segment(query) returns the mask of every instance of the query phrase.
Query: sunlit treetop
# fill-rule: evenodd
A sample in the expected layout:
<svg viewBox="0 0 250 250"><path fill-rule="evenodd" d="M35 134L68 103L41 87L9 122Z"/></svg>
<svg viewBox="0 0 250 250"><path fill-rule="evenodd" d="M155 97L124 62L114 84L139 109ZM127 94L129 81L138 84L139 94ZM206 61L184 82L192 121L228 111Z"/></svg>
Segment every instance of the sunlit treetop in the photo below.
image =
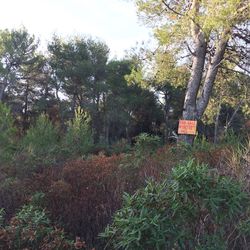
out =
<svg viewBox="0 0 250 250"><path fill-rule="evenodd" d="M169 44L187 42L194 37L196 32L202 32L208 43L210 39L215 39L223 30L235 28L238 25L244 25L249 19L249 8L250 4L248 0L164 0L135 0L138 10L139 15L145 23L155 28L155 34L156 36L162 44Z"/></svg>

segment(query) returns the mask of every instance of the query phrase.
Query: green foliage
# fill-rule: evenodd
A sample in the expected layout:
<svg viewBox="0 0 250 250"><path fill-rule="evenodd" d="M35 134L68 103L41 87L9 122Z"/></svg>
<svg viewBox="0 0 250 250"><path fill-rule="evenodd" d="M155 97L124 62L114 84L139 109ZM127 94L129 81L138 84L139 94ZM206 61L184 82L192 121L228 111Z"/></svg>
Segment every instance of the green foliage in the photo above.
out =
<svg viewBox="0 0 250 250"><path fill-rule="evenodd" d="M10 160L13 155L15 147L15 136L16 130L14 126L14 120L8 107L0 102L0 162L3 161Z"/></svg>
<svg viewBox="0 0 250 250"><path fill-rule="evenodd" d="M151 246L155 246L155 249L160 249L165 244L165 237L169 223L168 217L160 216L166 206L166 182L161 185L151 182L149 182L146 188L137 192L135 195L131 196L128 194L124 194L124 204L122 209L115 214L113 225L107 227L105 231L100 237L111 239L114 249L147 249Z"/></svg>
<svg viewBox="0 0 250 250"><path fill-rule="evenodd" d="M240 135L235 133L234 131L230 129L230 130L227 131L224 135L221 141L221 144L224 145L232 146L236 148L240 146L244 140L243 139Z"/></svg>
<svg viewBox="0 0 250 250"><path fill-rule="evenodd" d="M3 227L4 219L5 212L3 208L0 208L0 228Z"/></svg>
<svg viewBox="0 0 250 250"><path fill-rule="evenodd" d="M150 135L146 133L142 133L136 137L136 141L134 149L135 149L135 154L138 156L143 156L150 155L155 152L158 147L159 149L160 143L160 137L158 136Z"/></svg>
<svg viewBox="0 0 250 250"><path fill-rule="evenodd" d="M126 139L122 139L112 145L112 153L116 154L125 153L129 153L131 150L131 146Z"/></svg>
<svg viewBox="0 0 250 250"><path fill-rule="evenodd" d="M11 219L10 224L1 230L0 231L1 236L0 243L0 248L13 250L28 249L34 250L41 249L53 249L57 250L64 249L73 249L73 242L65 239L65 235L63 231L58 229L54 229L51 225L51 223L47 216L46 212L33 205L24 205L18 213Z"/></svg>
<svg viewBox="0 0 250 250"><path fill-rule="evenodd" d="M228 232L235 229L239 219L246 211L249 205L249 198L247 194L243 192L241 186L228 178L219 176L212 172L204 165L198 165L192 160L173 169L172 175L170 180L165 180L161 183L149 182L145 189L141 189L133 195L125 194L123 208L117 212L114 218L113 224L107 227L101 237L107 240L109 249L141 249L145 250L154 249L230 249L231 244L236 243L237 239L243 236L243 232L233 239L228 239ZM246 247L246 244L242 243L242 247ZM250 236L245 233L244 237Z"/></svg>
<svg viewBox="0 0 250 250"><path fill-rule="evenodd" d="M24 137L21 142L21 149L26 155L27 153L28 161L33 161L45 164L48 164L54 162L56 158L56 153L58 153L58 142L59 138L57 129L53 125L45 114L41 114L38 118L34 126L29 129Z"/></svg>
<svg viewBox="0 0 250 250"><path fill-rule="evenodd" d="M124 162L120 165L130 170L135 169L143 165L148 158L155 153L158 148L159 148L161 144L160 137L154 135L150 135L146 133L142 133L136 137L135 138L136 141L133 150L125 157Z"/></svg>
<svg viewBox="0 0 250 250"><path fill-rule="evenodd" d="M91 120L89 114L85 112L79 107L75 110L75 116L73 120L69 122L68 129L64 139L64 151L70 155L85 155L90 152L93 147L93 137L91 132L90 125Z"/></svg>
<svg viewBox="0 0 250 250"><path fill-rule="evenodd" d="M45 195L43 192L37 192L33 194L30 200L30 203L32 206L40 208L43 207Z"/></svg>
<svg viewBox="0 0 250 250"><path fill-rule="evenodd" d="M192 152L193 151L198 151L196 150L208 152L213 148L214 148L214 145L212 143L208 142L205 136L200 136L202 137L196 136L194 140L193 147L191 147Z"/></svg>

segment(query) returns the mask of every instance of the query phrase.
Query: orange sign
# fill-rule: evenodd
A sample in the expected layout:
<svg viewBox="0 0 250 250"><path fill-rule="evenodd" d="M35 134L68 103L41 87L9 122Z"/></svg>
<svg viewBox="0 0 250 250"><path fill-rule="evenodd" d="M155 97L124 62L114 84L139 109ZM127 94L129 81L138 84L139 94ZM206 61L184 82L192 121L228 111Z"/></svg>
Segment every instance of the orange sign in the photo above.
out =
<svg viewBox="0 0 250 250"><path fill-rule="evenodd" d="M179 134L195 135L196 134L197 122L198 121L192 120L179 120L178 133Z"/></svg>

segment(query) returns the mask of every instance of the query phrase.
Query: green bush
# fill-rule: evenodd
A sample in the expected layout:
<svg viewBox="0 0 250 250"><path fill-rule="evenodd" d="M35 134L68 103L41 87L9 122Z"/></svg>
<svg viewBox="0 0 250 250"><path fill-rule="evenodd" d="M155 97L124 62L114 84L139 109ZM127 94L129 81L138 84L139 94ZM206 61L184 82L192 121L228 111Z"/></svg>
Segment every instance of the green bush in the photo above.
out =
<svg viewBox="0 0 250 250"><path fill-rule="evenodd" d="M241 218L245 218L249 204L249 195L242 190L241 185L233 181L228 178L217 175L214 171L209 170L206 166L197 164L193 160L180 165L173 169L171 178L160 183L150 181L145 189L141 189L133 195L125 194L123 208L115 214L113 224L107 227L101 237L107 240L109 249L131 249L135 250L168 249L231 249L234 244L241 245L241 249L246 249L250 235L247 230L238 230L238 224Z"/></svg>
<svg viewBox="0 0 250 250"><path fill-rule="evenodd" d="M63 230L52 227L51 223L46 214L44 210L42 210L35 206L29 204L22 207L22 209L11 220L9 225L7 225L3 228L0 227L0 249L9 250L17 250L24 249L37 250L41 249L42 250L46 249L49 250L67 250L74 249L73 242L66 239Z"/></svg>
<svg viewBox="0 0 250 250"><path fill-rule="evenodd" d="M126 139L122 138L122 139L112 144L112 149L111 147L112 153L116 154L127 153L129 153L131 150L131 146Z"/></svg>
<svg viewBox="0 0 250 250"><path fill-rule="evenodd" d="M93 147L93 139L90 127L90 116L79 107L75 112L75 116L73 120L69 122L68 129L64 139L64 150L67 154L72 156L75 155L85 155L90 152Z"/></svg>
<svg viewBox="0 0 250 250"><path fill-rule="evenodd" d="M4 223L4 218L5 212L3 208L0 208L0 228L2 228Z"/></svg>
<svg viewBox="0 0 250 250"><path fill-rule="evenodd" d="M29 129L24 137L21 142L21 149L23 153L27 156L29 163L38 162L44 164L50 164L54 162L59 149L58 145L59 139L58 131L49 120L45 114L41 114L38 118L34 126Z"/></svg>
<svg viewBox="0 0 250 250"><path fill-rule="evenodd" d="M144 155L149 155L155 152L160 145L160 137L152 135L150 135L146 133L142 133L136 137L136 140L135 147L134 147L136 155L141 155L146 156Z"/></svg>
<svg viewBox="0 0 250 250"><path fill-rule="evenodd" d="M12 157L15 150L15 136L16 130L14 126L14 120L8 107L0 102L0 162L9 160Z"/></svg>

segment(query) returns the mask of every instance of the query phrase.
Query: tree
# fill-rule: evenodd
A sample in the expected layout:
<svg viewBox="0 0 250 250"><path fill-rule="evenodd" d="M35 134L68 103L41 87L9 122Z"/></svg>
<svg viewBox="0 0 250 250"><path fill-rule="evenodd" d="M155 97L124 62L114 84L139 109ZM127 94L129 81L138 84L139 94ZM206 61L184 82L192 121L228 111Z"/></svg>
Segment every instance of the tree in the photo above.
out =
<svg viewBox="0 0 250 250"><path fill-rule="evenodd" d="M154 93L146 89L144 89L138 84L132 81L131 73L135 66L133 61L128 59L124 60L113 60L108 63L107 68L107 90L104 105L104 110L106 138L108 142L114 142L122 138L126 138L129 142L135 136L142 132L153 133L162 117L162 114Z"/></svg>
<svg viewBox="0 0 250 250"><path fill-rule="evenodd" d="M52 76L54 79L54 84L56 91L57 99L60 99L58 95L59 92L63 93L70 101L70 110L73 117L76 107L79 106L86 109L90 112L92 120L92 127L94 131L94 141L98 142L100 138L101 128L101 122L100 109L101 101L105 88L106 62L107 64L109 49L105 43L90 38L78 37L74 37L68 41L64 41L58 37L54 37L52 42L47 46L50 53L49 62L52 69Z"/></svg>
<svg viewBox="0 0 250 250"><path fill-rule="evenodd" d="M29 112L30 112L34 103L39 97L39 92L41 92L47 79L44 69L46 63L44 57L37 53L38 41L23 28L19 30L5 30L0 32L0 101L5 102L12 106L13 110L16 110L19 115L21 113L23 129L27 129L28 125Z"/></svg>
<svg viewBox="0 0 250 250"><path fill-rule="evenodd" d="M173 130L173 123L171 127L170 116L170 110L175 119L174 120L176 121L181 113L184 100L185 84L189 76L189 73L185 65L178 65L178 60L176 56L167 51L166 53L164 49L159 48L155 53L152 67L153 71L151 77L147 80L149 88L153 88L159 98L158 97L159 102L162 106L164 113L164 120L165 124L164 129L164 136L166 143L171 135L172 137L170 129Z"/></svg>
<svg viewBox="0 0 250 250"><path fill-rule="evenodd" d="M139 11L145 19L156 27L155 34L161 45L168 47L168 49L180 54L184 55L188 53L192 63L190 70L191 73L188 81L183 109L183 119L191 120L196 119L201 119L208 105L219 68L222 62L225 58L226 53L231 55L230 58L231 62L237 65L244 70L247 70L247 53L245 44L250 42L247 35L249 31L249 1L245 0L212 0L208 1L202 0L183 0L179 1L169 0L135 0ZM184 136L180 139L192 144L194 136Z"/></svg>
<svg viewBox="0 0 250 250"><path fill-rule="evenodd" d="M184 100L185 83L189 76L189 73L185 65L179 65L176 56L163 48L159 48L154 52L152 54L151 50L144 47L139 49L139 52L134 48L130 56L135 63L131 74L126 77L127 81L137 84L141 87L149 90L155 94L164 114L164 125L161 126L164 140L166 143L170 137L173 137L173 131L176 127L176 122L181 113ZM145 66L145 60L147 61Z"/></svg>
<svg viewBox="0 0 250 250"><path fill-rule="evenodd" d="M221 134L226 134L227 130L232 127L236 128L241 126L245 119L239 119L240 118L246 118L249 116L250 112L249 110L250 100L249 96L250 90L249 76L245 74L229 70L223 67L224 68L220 68L218 73L216 83L213 90L208 107L205 112L203 117L203 121L209 124L214 123L214 142L216 143L218 140L219 130L221 130ZM222 127L223 124L223 129L220 129L220 125ZM238 116L238 119L235 118Z"/></svg>

